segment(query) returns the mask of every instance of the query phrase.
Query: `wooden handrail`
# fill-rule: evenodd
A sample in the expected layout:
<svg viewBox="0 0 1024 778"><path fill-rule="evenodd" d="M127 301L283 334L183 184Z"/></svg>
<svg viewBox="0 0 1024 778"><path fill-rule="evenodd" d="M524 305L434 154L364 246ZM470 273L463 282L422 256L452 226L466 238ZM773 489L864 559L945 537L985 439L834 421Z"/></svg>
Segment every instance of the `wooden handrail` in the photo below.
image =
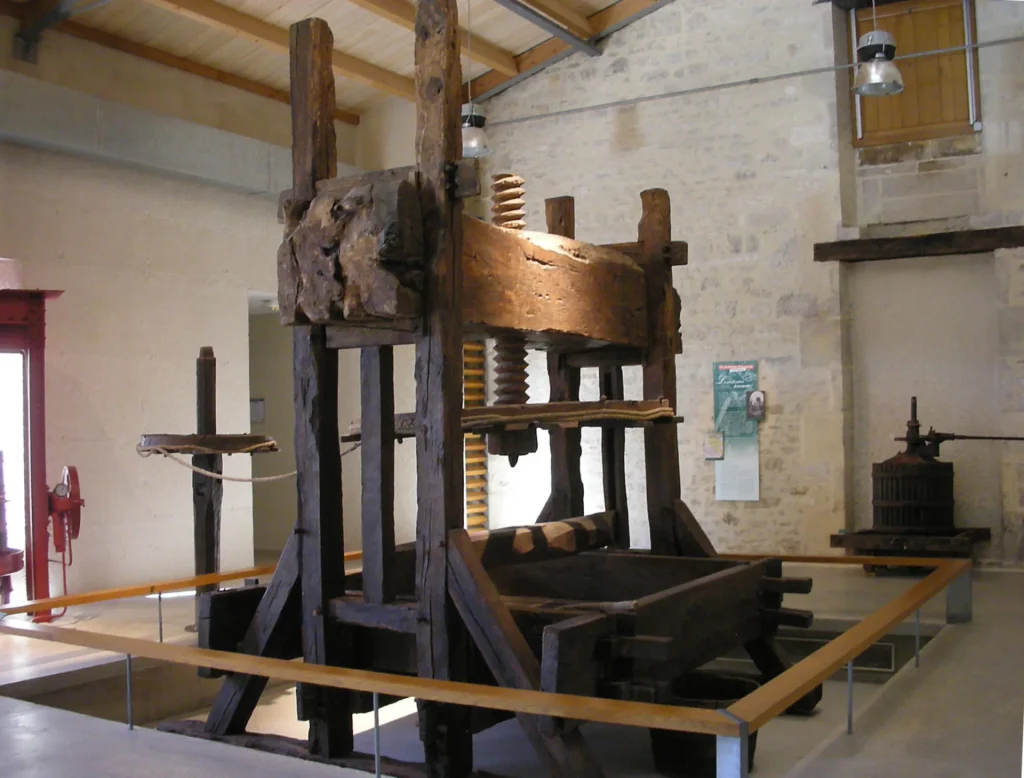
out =
<svg viewBox="0 0 1024 778"><path fill-rule="evenodd" d="M784 562L801 563L815 563L849 565L861 565L938 568L948 561L955 561L948 558L871 556L863 555L793 555L760 553L756 554L727 553L718 555L721 559L740 561L757 561L765 559L778 559Z"/></svg>
<svg viewBox="0 0 1024 778"><path fill-rule="evenodd" d="M11 615L42 612L67 607L185 590L201 586L270 575L274 573L277 565L266 565L219 573L215 573L134 586L121 587L36 600L15 606L0 607L0 614ZM361 559L362 555L361 551L354 551L344 554L345 561Z"/></svg>
<svg viewBox="0 0 1024 778"><path fill-rule="evenodd" d="M889 630L959 577L970 573L971 563L965 559L837 556L745 555L721 555L727 559L780 558L784 561L841 564L886 564L935 568L932 573L832 641L727 709L733 720L714 710L622 701L453 682L318 665L197 648L37 624L0 622L0 634L8 634L194 666L267 677L284 681L426 699L440 702L589 721L738 737L738 719L748 723L750 733L757 730L873 644ZM0 613L20 613L189 588L196 585L268 574L272 566L38 601L14 608L0 609ZM361 552L346 553L346 560L360 558Z"/></svg>
<svg viewBox="0 0 1024 778"><path fill-rule="evenodd" d="M48 625L2 621L0 633L60 643L197 667L211 667L229 672L267 677L283 681L430 700L439 702L615 724L729 736L739 736L739 723L714 710L577 696L439 680L320 665L191 647Z"/></svg>
<svg viewBox="0 0 1024 778"><path fill-rule="evenodd" d="M897 624L937 594L961 574L969 574L971 563L965 559L931 560L934 571L844 633L728 708L728 712L748 722L752 733L782 712L845 664L859 655Z"/></svg>

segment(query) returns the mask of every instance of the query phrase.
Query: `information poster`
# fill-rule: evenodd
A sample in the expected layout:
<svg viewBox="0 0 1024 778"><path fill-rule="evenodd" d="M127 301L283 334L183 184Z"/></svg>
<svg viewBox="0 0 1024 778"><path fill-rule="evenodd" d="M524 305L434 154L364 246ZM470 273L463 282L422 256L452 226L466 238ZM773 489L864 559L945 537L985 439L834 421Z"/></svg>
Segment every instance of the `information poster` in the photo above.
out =
<svg viewBox="0 0 1024 778"><path fill-rule="evenodd" d="M758 389L758 361L741 361L739 362L714 362L714 398L715 430L723 434L726 438L749 437L757 437L758 421L747 417L747 394Z"/></svg>
<svg viewBox="0 0 1024 778"><path fill-rule="evenodd" d="M721 501L759 501L759 453L758 434L759 422L747 416L747 395L758 389L758 361L734 361L730 362L717 362L713 364L715 429L724 438L724 457L715 463L715 497Z"/></svg>

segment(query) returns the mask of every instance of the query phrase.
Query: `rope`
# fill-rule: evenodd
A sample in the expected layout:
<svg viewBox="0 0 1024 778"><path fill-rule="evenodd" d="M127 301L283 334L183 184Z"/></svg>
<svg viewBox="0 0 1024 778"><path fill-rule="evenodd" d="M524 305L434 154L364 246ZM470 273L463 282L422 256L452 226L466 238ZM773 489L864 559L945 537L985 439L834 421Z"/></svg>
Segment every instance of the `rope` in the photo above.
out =
<svg viewBox="0 0 1024 778"><path fill-rule="evenodd" d="M255 477L238 477L228 476L195 466L181 458L178 454L174 453L170 448L184 448L182 447L142 447L140 443L136 448L138 455L143 458L147 458L155 453L160 454L183 467L197 473L217 480L244 483L266 483L289 479L296 476L296 471L271 476ZM346 456L359 448L361 444L357 442L341 453L341 457ZM187 446L188 451L203 447ZM206 453L221 453L214 451L207 451ZM242 450L234 453L247 453Z"/></svg>

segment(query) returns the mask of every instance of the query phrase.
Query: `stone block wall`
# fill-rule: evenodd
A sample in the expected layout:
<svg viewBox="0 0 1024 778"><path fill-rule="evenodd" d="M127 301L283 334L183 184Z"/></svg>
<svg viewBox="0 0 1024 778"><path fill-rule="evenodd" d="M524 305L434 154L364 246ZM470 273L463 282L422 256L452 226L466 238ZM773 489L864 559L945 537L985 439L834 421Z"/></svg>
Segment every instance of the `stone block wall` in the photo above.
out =
<svg viewBox="0 0 1024 778"><path fill-rule="evenodd" d="M1012 213L1024 210L1024 88L1018 76L1024 66L1024 43L980 47L978 57L981 132L966 136L859 149L857 156L857 225L865 226ZM1024 34L1024 15L1015 6L997 2L976 2L975 7L979 43L1012 38ZM1019 223L1021 219L1013 215L1007 223Z"/></svg>
<svg viewBox="0 0 1024 778"><path fill-rule="evenodd" d="M999 302L996 310L998 330L998 375L1000 418L1000 435L1024 436L1024 249L995 251L996 273ZM993 556L1006 564L1020 565L1024 560L1024 442L1008 442L1002 444L1002 474L1003 516L1002 526L992 533L1001 540L1000 547L993 548Z"/></svg>
<svg viewBox="0 0 1024 778"><path fill-rule="evenodd" d="M777 72L830 65L834 62L832 11L828 6L809 7L799 0L754 4L738 15L733 2L716 0L698 5L673 3L611 37L601 58L569 57L488 102L493 152L487 172L512 170L526 178L529 227L543 229L543 198L569 194L576 197L577 237L596 243L635 240L642 189L664 187L672 197L673 235L690 243L690 266L675 269L674 280L682 299L684 354L678 358L678 410L687 420L680 428L683 495L721 549L814 552L828 548L828 534L843 526L845 518L842 361L838 267L813 263L812 244L833 239L840 219L840 186L835 77L829 73L757 85L701 92L702 87ZM712 427L712 361L757 358L769 405L761 433L761 501L752 503L714 501L713 465L702 458L703 437ZM511 471L492 466L491 523L524 523L537 515L529 495L548 479L543 457L530 457ZM628 439L629 492L634 539L642 546L646 539L642 441L638 432ZM548 112L682 90L673 98L512 123L503 122ZM596 436L584 436L584 475L589 507L601 504ZM541 359L531 364L539 399L547 399ZM639 372L627 374L627 396L639 396ZM584 376L584 394L596 396L594 376Z"/></svg>

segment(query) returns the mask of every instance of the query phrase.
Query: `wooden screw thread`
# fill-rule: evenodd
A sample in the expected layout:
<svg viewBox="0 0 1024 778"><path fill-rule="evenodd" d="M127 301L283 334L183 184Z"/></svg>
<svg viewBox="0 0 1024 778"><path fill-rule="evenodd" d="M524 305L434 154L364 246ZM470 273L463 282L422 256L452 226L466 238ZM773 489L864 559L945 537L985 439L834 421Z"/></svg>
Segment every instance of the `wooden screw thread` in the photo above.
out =
<svg viewBox="0 0 1024 778"><path fill-rule="evenodd" d="M495 403L500 405L513 404L526 404L528 400L528 381L525 338L519 335L510 335L497 338L495 344ZM492 176L492 224L510 229L525 230L525 201L524 178L511 173L500 173Z"/></svg>
<svg viewBox="0 0 1024 778"><path fill-rule="evenodd" d="M526 341L525 337L518 335L508 335L495 340L495 405L525 404L529 401L528 391Z"/></svg>
<svg viewBox="0 0 1024 778"><path fill-rule="evenodd" d="M492 223L497 226L519 230L525 229L525 199L524 180L515 174L507 173L492 175Z"/></svg>

